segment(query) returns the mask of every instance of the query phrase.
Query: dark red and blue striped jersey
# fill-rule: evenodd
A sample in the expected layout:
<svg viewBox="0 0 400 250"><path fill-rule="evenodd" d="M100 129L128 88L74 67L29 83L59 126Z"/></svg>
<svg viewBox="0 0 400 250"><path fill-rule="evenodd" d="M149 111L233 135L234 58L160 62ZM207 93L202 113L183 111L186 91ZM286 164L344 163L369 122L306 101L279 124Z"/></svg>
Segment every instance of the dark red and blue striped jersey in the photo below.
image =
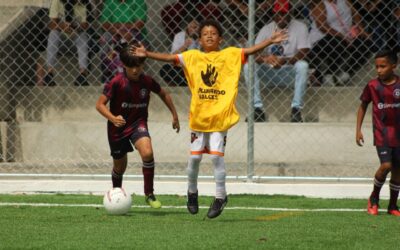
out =
<svg viewBox="0 0 400 250"><path fill-rule="evenodd" d="M374 145L378 146L393 147L400 147L400 84L399 77L396 76L397 80L394 84L388 85L384 84L378 79L371 80L364 89L360 99L362 101L368 103L372 102L372 110Z"/></svg>
<svg viewBox="0 0 400 250"><path fill-rule="evenodd" d="M150 92L159 93L161 89L160 85L151 77L143 74L140 76L138 81L129 80L124 72L118 74L109 82L105 84L103 94L108 98L109 102L110 112L115 116L122 115L126 122L124 127L116 127L108 120L108 136L110 141L116 141L130 136L133 132L134 127L141 124L147 127L148 109L150 98Z"/></svg>

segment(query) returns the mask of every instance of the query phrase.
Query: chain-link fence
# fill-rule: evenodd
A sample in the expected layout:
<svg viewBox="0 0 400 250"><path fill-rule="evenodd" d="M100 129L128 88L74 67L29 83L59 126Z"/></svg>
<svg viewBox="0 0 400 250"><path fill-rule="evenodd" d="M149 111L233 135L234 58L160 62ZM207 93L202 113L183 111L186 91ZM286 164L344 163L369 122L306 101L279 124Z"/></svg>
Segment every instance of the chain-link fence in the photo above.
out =
<svg viewBox="0 0 400 250"><path fill-rule="evenodd" d="M361 92L366 83L375 76L373 54L383 48L398 49L399 22L400 14L396 1L335 0L331 1L243 1L239 0L191 1L97 0L43 0L19 1L3 0L0 4L0 44L1 65L0 78L0 174L109 174L111 167L105 120L94 108L105 82L122 70L117 51L122 42L134 39L141 40L149 50L175 54L190 49L199 49L198 25L203 19L212 18L220 22L224 32L221 49L229 46L244 47L270 37L274 30L288 29L289 40L269 48L254 56L254 66L244 65L240 79L237 107L241 117L240 122L229 131L225 159L229 176L290 177L370 177L379 163L372 143L371 120L369 114L363 128L367 143L362 149L355 145L355 120ZM189 152L190 135L187 123L190 95L182 70L178 67L148 59L144 70L171 94L183 127L181 133L175 134L171 127L171 115L158 96L152 96L149 112L149 127L152 138L158 174L172 177L185 176L186 163ZM140 174L140 159L137 153L129 154L128 174ZM205 156L200 173L206 176L213 176L211 164Z"/></svg>

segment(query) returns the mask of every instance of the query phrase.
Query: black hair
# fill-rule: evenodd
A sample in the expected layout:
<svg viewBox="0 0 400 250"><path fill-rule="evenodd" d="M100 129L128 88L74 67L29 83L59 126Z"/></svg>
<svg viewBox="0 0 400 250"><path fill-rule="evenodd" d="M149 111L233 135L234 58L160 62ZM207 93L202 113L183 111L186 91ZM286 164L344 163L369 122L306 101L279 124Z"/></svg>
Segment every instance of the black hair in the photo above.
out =
<svg viewBox="0 0 400 250"><path fill-rule="evenodd" d="M131 51L132 47L137 47L139 46L139 42L138 41L134 41L130 43L126 43L122 45L119 51L119 53L120 59L124 66L129 67L136 67L140 66L144 64L146 58L144 57L140 57L132 55Z"/></svg>
<svg viewBox="0 0 400 250"><path fill-rule="evenodd" d="M201 37L201 32L204 27L208 26L212 26L217 29L218 32L220 37L222 37L223 31L220 25L216 20L212 19L208 19L201 22L199 28L199 37Z"/></svg>
<svg viewBox="0 0 400 250"><path fill-rule="evenodd" d="M376 53L375 58L375 59L380 58L386 57L391 64L397 64L398 60L398 58L396 52L393 51L388 49L387 49L380 51Z"/></svg>
<svg viewBox="0 0 400 250"><path fill-rule="evenodd" d="M61 0L61 1L64 5L65 19L67 22L71 22L73 21L74 13L74 5L78 3L78 1L76 0ZM86 8L87 21L90 23L94 20L92 8L92 6L89 0L80 0L80 3L84 5Z"/></svg>

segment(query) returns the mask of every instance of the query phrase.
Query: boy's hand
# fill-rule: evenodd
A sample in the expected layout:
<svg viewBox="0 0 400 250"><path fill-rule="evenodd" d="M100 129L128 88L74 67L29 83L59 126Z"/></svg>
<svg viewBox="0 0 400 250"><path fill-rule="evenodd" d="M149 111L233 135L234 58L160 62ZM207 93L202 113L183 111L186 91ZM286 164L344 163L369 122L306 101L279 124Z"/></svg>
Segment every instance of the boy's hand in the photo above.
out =
<svg viewBox="0 0 400 250"><path fill-rule="evenodd" d="M361 131L360 131L356 133L356 142L358 146L363 146L364 142L364 140L363 135Z"/></svg>
<svg viewBox="0 0 400 250"><path fill-rule="evenodd" d="M272 34L271 39L270 37L272 43L279 43L283 41L286 41L288 38L288 32L285 28L285 30L276 31Z"/></svg>
<svg viewBox="0 0 400 250"><path fill-rule="evenodd" d="M134 56L143 57L147 57L147 51L144 46L140 41L139 43L140 47L132 46L130 48L130 53Z"/></svg>
<svg viewBox="0 0 400 250"><path fill-rule="evenodd" d="M121 127L125 125L126 123L125 119L120 115L119 115L115 117L110 121L115 125L113 126L120 127Z"/></svg>
<svg viewBox="0 0 400 250"><path fill-rule="evenodd" d="M178 118L174 118L172 124L173 129L176 130L176 131L178 134L180 130L180 126Z"/></svg>

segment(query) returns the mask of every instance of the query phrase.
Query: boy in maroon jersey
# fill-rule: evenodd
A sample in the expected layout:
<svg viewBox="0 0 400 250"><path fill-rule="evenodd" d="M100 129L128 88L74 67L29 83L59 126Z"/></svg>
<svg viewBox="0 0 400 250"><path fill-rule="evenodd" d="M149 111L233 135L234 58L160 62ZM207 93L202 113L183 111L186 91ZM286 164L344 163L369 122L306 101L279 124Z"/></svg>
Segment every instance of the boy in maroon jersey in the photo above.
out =
<svg viewBox="0 0 400 250"><path fill-rule="evenodd" d="M143 162L144 190L146 202L153 208L160 208L161 204L155 197L153 193L154 165L153 150L147 124L148 112L148 106L150 98L150 92L154 92L161 98L172 114L172 126L178 133L180 128L178 116L171 98L169 94L152 78L144 74L143 70L145 58L136 57L130 54L129 49L135 44L130 44L121 49L120 54L120 58L124 66L124 72L118 74L109 82L104 87L103 93L99 98L96 104L96 108L108 121L108 139L113 159L112 182L114 188L122 186L123 175L127 166L127 153L133 151L132 144L137 149ZM105 106L110 102L109 109Z"/></svg>
<svg viewBox="0 0 400 250"><path fill-rule="evenodd" d="M361 102L359 107L357 116L356 139L356 143L361 147L364 142L363 136L361 129L364 117L369 103L372 102L373 108L372 112L374 141L381 164L375 174L373 191L368 201L368 205L367 212L372 215L377 215L379 206L379 193L386 179L387 174L391 171L390 188L390 199L387 212L392 215L396 216L400 216L400 212L397 206L397 200L400 188L400 79L394 72L397 65L397 56L393 51L386 50L378 53L375 57L375 65L378 77L370 81L364 89L360 98Z"/></svg>

